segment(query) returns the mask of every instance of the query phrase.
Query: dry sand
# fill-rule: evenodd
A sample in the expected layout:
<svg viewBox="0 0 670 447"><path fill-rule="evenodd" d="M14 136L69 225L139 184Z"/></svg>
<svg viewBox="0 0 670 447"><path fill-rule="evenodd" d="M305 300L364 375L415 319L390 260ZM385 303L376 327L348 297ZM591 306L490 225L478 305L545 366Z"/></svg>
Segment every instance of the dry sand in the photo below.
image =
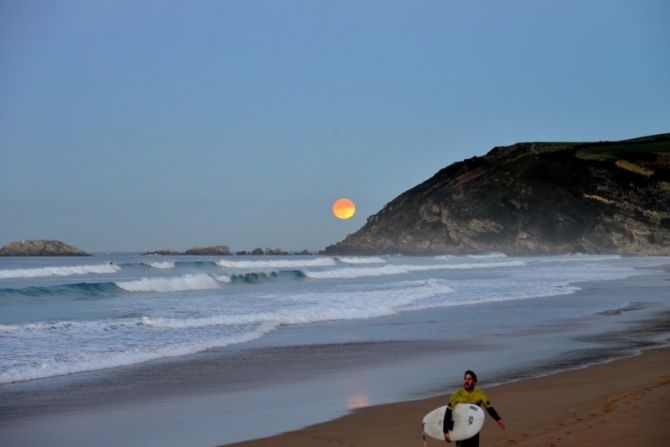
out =
<svg viewBox="0 0 670 447"><path fill-rule="evenodd" d="M670 348L646 351L640 356L589 367L492 387L482 383L495 407L504 419L507 428L503 433L489 417L482 432L481 445L489 447L515 446L524 447L558 446L663 447L670 445ZM425 413L446 403L447 395L428 399L369 407L332 421L272 437L230 445L252 447L382 446L387 447L422 446L420 422ZM428 446L446 445L444 442L428 439Z"/></svg>

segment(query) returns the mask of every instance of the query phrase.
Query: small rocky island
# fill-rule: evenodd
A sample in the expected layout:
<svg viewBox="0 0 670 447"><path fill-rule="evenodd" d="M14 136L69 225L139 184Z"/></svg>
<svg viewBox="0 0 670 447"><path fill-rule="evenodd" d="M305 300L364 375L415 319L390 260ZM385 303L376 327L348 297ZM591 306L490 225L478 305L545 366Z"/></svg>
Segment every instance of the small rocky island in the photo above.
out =
<svg viewBox="0 0 670 447"><path fill-rule="evenodd" d="M576 253L596 254L601 253L640 255L670 255L670 133L622 141L581 143L520 143L505 147L496 147L484 156L471 158L451 165L437 172L433 177L398 196L376 214L370 217L362 228L342 241L326 248L326 254L389 254L424 255L480 253L497 251L512 255L530 255Z"/></svg>
<svg viewBox="0 0 670 447"><path fill-rule="evenodd" d="M176 250L169 248L162 249L144 253L142 254L144 255L177 256L186 255L192 255L205 256L209 255L216 256L226 256L231 254L230 248L226 245L215 245L217 246L198 247L189 249L184 252L180 252Z"/></svg>
<svg viewBox="0 0 670 447"><path fill-rule="evenodd" d="M218 256L225 256L232 255L233 253L227 245L216 245L218 246L201 247L189 249L184 252L180 252L169 248L157 250L151 252L143 253L145 255L161 255L165 256L186 255L190 255L205 256L209 255ZM272 248L256 248L252 251L238 251L234 253L236 255L287 255L291 254L302 255L308 255L313 254L306 249L297 253L290 253L280 248L270 249Z"/></svg>
<svg viewBox="0 0 670 447"><path fill-rule="evenodd" d="M231 254L229 246L225 245L218 245L214 246L191 248L184 252L184 255L198 255L200 256L205 255L226 256Z"/></svg>
<svg viewBox="0 0 670 447"><path fill-rule="evenodd" d="M23 240L11 242L0 249L0 256L90 256L89 254L75 247L58 240Z"/></svg>

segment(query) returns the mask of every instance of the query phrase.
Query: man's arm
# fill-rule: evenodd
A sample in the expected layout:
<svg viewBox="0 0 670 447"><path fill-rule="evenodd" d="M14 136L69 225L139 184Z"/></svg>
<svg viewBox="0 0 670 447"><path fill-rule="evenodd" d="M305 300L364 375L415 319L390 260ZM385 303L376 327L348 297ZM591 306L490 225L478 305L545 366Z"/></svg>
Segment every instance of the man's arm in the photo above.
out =
<svg viewBox="0 0 670 447"><path fill-rule="evenodd" d="M493 407L487 395L482 389L477 390L481 393L481 399L480 404L497 423L499 427L503 430L505 429L505 424L501 417Z"/></svg>
<svg viewBox="0 0 670 447"><path fill-rule="evenodd" d="M449 404L446 409L444 418L443 419L443 432L445 436L445 442L451 442L448 432L453 429L454 422L452 419L452 411L451 404Z"/></svg>
<svg viewBox="0 0 670 447"><path fill-rule="evenodd" d="M488 413L497 423L499 427L503 430L505 429L505 425L504 422L501 417L493 407L489 405L485 407Z"/></svg>

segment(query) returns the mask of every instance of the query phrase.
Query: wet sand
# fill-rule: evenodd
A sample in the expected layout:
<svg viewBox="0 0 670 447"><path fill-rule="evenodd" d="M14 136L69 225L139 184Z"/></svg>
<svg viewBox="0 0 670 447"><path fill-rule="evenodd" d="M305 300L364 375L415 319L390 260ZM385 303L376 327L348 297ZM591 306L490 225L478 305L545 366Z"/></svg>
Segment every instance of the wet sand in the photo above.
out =
<svg viewBox="0 0 670 447"><path fill-rule="evenodd" d="M485 378L480 377L482 387L486 389L493 404L504 419L507 427L503 433L489 417L482 432L481 445L492 447L513 446L528 447L573 445L582 447L589 446L627 447L631 445L650 447L665 447L670 440L670 347L645 351L639 356L537 378L531 378L497 386L486 386ZM437 397L365 408L335 420L276 436L228 445L239 447L382 446L387 447L422 446L420 422L424 414L446 402L448 394ZM446 445L440 441L428 439L428 446Z"/></svg>

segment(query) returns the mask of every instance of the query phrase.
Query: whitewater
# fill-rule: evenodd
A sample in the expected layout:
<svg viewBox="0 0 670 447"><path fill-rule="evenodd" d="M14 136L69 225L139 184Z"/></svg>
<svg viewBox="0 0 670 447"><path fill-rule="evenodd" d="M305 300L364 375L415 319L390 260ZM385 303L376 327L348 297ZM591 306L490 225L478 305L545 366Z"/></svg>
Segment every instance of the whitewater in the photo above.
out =
<svg viewBox="0 0 670 447"><path fill-rule="evenodd" d="M150 257L133 254L100 255L83 261L65 258L0 258L0 385L121 367L188 355L213 349L343 343L353 339L358 342L408 341L436 337L445 340L462 337L465 329L471 337L515 331L547 322L566 322L640 304L639 299L623 294L601 294L588 300L570 299L590 281L606 282L659 274L669 258L571 255L539 257L509 257L499 252L485 255L420 258L409 257L253 256L208 257ZM450 308L473 312L476 322L465 328L458 324L441 326L439 334L398 325L392 329L378 322L389 317ZM342 335L347 330L326 332L309 329L325 323L330 327L343 328L356 321L359 333ZM663 305L657 298L649 299L645 306ZM507 313L499 313L499 304L504 302Z"/></svg>

